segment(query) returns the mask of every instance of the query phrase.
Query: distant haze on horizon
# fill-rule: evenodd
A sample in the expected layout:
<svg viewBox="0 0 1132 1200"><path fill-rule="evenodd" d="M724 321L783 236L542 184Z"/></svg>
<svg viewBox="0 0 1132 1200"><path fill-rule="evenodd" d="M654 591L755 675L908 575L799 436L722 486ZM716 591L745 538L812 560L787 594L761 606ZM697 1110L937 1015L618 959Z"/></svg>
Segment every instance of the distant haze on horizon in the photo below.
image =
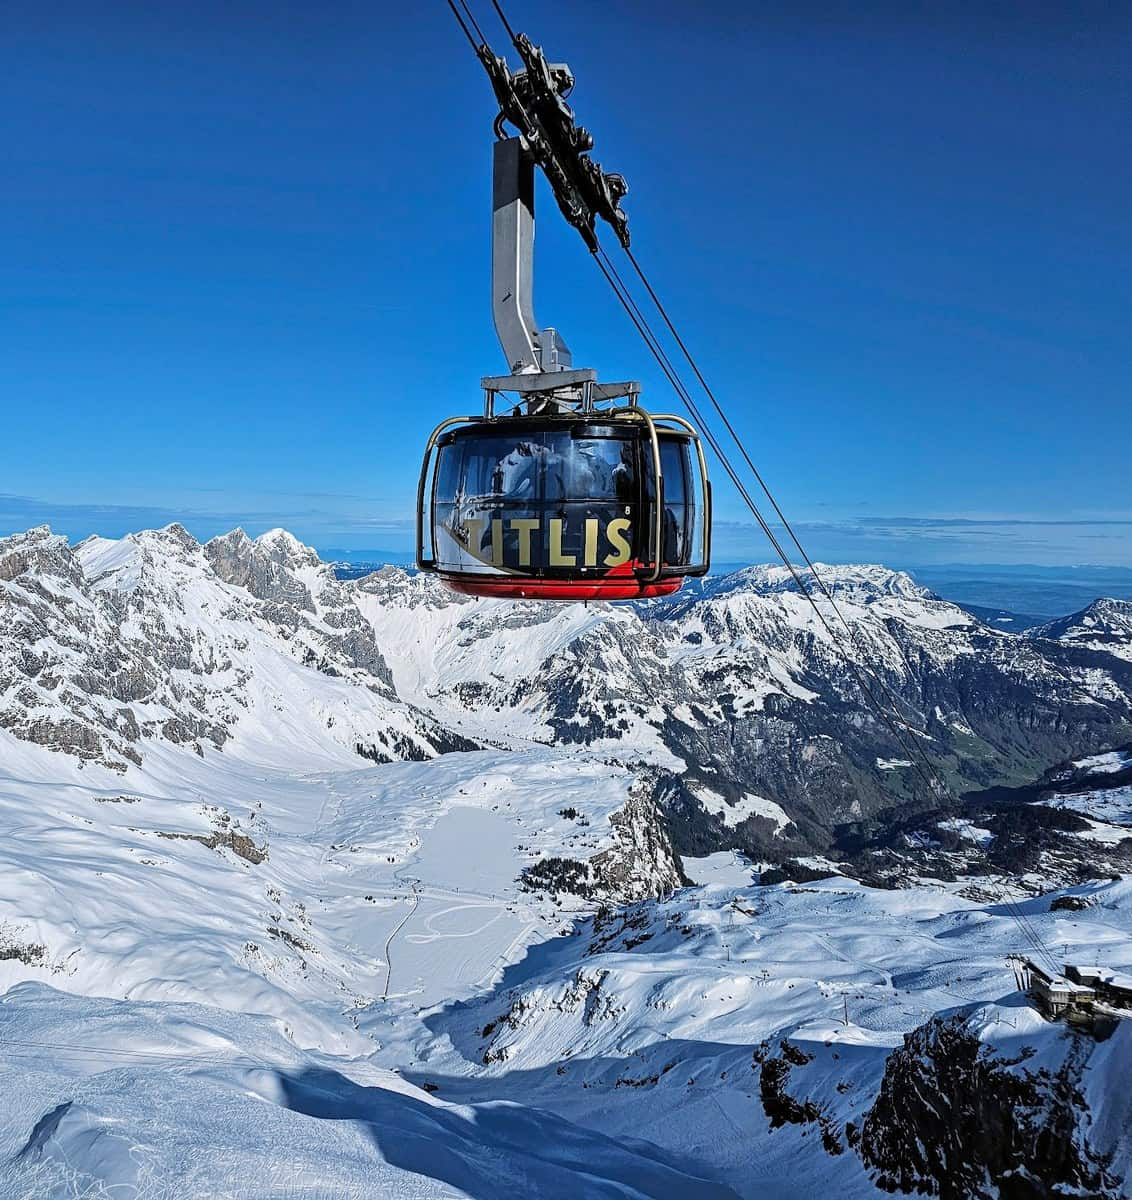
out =
<svg viewBox="0 0 1132 1200"><path fill-rule="evenodd" d="M919 8L810 2L561 4L535 0L508 5L512 19L578 76L570 102L596 139L596 158L627 176L634 246L813 558L904 567L947 563L1128 566L1131 562L1132 192L1130 45L1132 7L1099 3ZM502 369L487 302L492 94L443 2L410 7L203 2L189 7L15 2L5 7L8 130L0 287L0 535L45 522L73 540L181 522L197 537L282 526L317 548L409 553L419 450L441 417L478 408L480 376ZM562 329L579 365L596 365L604 378L638 378L653 409L672 408L668 387L540 184L536 297L539 319ZM771 552L719 468L715 470L718 561L767 561ZM506 46L487 4L478 6L500 52Z"/></svg>
<svg viewBox="0 0 1132 1200"><path fill-rule="evenodd" d="M930 565L1034 566L1055 568L1106 567L1132 569L1132 520L1066 521L860 517L841 521L799 520L791 522L812 559L842 563L879 562L894 568ZM312 507L296 512L285 506L271 507L269 496L241 511L201 512L192 508L73 503L62 504L0 494L0 537L45 523L74 542L93 534L115 538L147 528L159 528L176 520L202 541L241 526L252 536L281 525L327 557L405 556L413 553L413 521L409 513L399 519L367 518L361 501L357 517L348 520ZM726 518L714 522L713 557L720 562L766 562L775 556L769 543L755 524Z"/></svg>
<svg viewBox="0 0 1132 1200"><path fill-rule="evenodd" d="M886 554L847 556L814 552L813 561L837 564L876 563L911 574L915 580L953 602L994 610L999 609L1031 618L1029 624L1079 611L1100 597L1132 600L1132 565L961 562L944 558L916 560L893 552L900 546L895 540L883 546ZM202 542L238 526L254 537L276 526L236 521L216 523L214 519L183 521L177 514L131 513L160 518L128 528L117 525L123 516L102 511L98 528L89 528L73 511L51 527L74 544L93 534L115 538L178 521ZM293 533L316 550L325 562L342 562L367 568L388 563L407 567L414 561L411 547L403 536L400 545L346 547L316 538L308 538L292 528ZM723 526L725 550L714 552L712 573L717 575L773 560L770 546L755 527ZM9 528L0 522L0 538L25 527ZM821 539L813 539L802 529L804 542L821 546ZM0 520L4 513L4 497L0 496ZM53 522L30 520L28 526ZM903 550L910 550L915 543L905 542ZM850 548L867 550L863 542Z"/></svg>

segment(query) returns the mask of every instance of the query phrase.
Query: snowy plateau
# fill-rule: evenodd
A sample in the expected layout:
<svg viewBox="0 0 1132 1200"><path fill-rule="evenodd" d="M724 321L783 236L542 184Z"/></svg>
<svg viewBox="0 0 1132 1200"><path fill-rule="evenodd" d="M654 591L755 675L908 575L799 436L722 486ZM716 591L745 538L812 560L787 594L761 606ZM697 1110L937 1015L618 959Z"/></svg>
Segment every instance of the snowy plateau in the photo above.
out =
<svg viewBox="0 0 1132 1200"><path fill-rule="evenodd" d="M996 629L882 566L821 568L833 596L820 621L784 570L754 566L647 605L540 606L460 599L396 567L348 582L288 533L230 534L202 545L178 526L72 545L43 527L0 540L0 1196L4 1199L700 1198L1132 1196L1132 1019L1081 1028L1046 1019L1018 989L1007 956L1039 953L1132 975L1132 603L1108 600L1019 636ZM854 672L829 632L846 621L855 656L892 697L903 733L870 716ZM945 785L920 776L921 753Z"/></svg>

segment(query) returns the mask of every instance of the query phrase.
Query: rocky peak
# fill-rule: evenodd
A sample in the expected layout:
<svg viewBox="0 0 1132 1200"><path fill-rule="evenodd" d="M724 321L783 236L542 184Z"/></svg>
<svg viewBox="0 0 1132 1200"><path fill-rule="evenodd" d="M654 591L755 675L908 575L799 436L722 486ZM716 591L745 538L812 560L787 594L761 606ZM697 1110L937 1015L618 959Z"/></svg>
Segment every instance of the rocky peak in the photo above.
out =
<svg viewBox="0 0 1132 1200"><path fill-rule="evenodd" d="M223 553L236 557L249 558L255 554L256 550L255 542L248 535L242 527L236 527L227 533L213 538L205 543L206 556L212 553Z"/></svg>
<svg viewBox="0 0 1132 1200"><path fill-rule="evenodd" d="M1093 602L1086 611L1100 620L1127 622L1132 622L1132 601L1124 599L1101 598Z"/></svg>
<svg viewBox="0 0 1132 1200"><path fill-rule="evenodd" d="M118 595L127 607L136 607L168 600L179 595L189 582L208 571L201 544L180 524L174 523L160 529L137 531L117 540L93 536L86 539L75 548L75 554L89 583L100 592Z"/></svg>
<svg viewBox="0 0 1132 1200"><path fill-rule="evenodd" d="M24 575L52 576L74 582L79 572L66 538L52 533L49 525L42 525L21 533L0 539L0 581L10 582Z"/></svg>
<svg viewBox="0 0 1132 1200"><path fill-rule="evenodd" d="M1132 601L1100 597L1081 611L1028 630L1024 636L1031 639L1046 639L1058 641L1065 645L1087 649L1103 651L1121 658L1132 660Z"/></svg>
<svg viewBox="0 0 1132 1200"><path fill-rule="evenodd" d="M301 542L288 531L281 528L274 528L257 537L254 544L259 552L269 560L280 565L293 568L304 567L317 567L322 565L320 557L314 549Z"/></svg>
<svg viewBox="0 0 1132 1200"><path fill-rule="evenodd" d="M204 546L205 556L218 577L226 583L246 590L258 599L276 604L294 606L307 612L314 612L316 607L311 592L306 583L295 576L294 569L301 565L319 565L318 556L284 531L276 530L253 541L242 529L237 528L225 535L213 539Z"/></svg>
<svg viewBox="0 0 1132 1200"><path fill-rule="evenodd" d="M178 522L173 522L156 531L144 531L139 537L166 544L171 547L192 553L200 548L200 544L194 536Z"/></svg>

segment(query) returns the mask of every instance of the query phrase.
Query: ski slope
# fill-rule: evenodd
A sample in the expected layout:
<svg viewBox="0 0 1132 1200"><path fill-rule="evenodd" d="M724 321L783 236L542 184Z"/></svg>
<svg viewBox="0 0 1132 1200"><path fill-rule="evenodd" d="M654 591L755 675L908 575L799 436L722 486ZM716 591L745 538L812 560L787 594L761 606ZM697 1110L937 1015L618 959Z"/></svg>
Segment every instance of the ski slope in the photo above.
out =
<svg viewBox="0 0 1132 1200"><path fill-rule="evenodd" d="M755 1055L787 1037L813 1059L796 1079L840 1132L875 1098L888 1055L933 1014L972 1011L997 1052L1032 1044L1054 1064L1065 1038L1018 997L1004 957L1019 948L1018 928L1003 906L976 898L972 881L879 892L841 877L804 885L753 886L754 865L731 853L687 862L696 886L609 912L593 924L594 904L520 888L519 870L547 855L596 856L614 847L634 776L584 751L469 752L423 762L310 770L156 746L124 776L3 737L0 818L13 835L0 842L0 1072L0 1194L17 1198L193 1195L248 1200L276 1197L809 1197L828 1189L853 1198L886 1195L854 1153L828 1154L807 1126L770 1127ZM1079 911L1051 911L1048 896L1023 902L1042 940L1078 959L1132 972L1132 882L1070 888L1091 902ZM1129 1025L1089 1062L1090 1095L1109 1097L1098 1125L1115 1162L1127 1162L1132 1113L1113 1115L1130 1060Z"/></svg>
<svg viewBox="0 0 1132 1200"><path fill-rule="evenodd" d="M646 1133L691 1170L726 1184L742 1197L806 1200L829 1190L850 1198L886 1195L845 1143L845 1126L860 1121L875 1099L888 1055L933 1015L966 1013L988 1051L1060 1069L1068 1038L1066 1026L1047 1022L1017 991L1005 957L1019 949L1017 928L1006 908L965 897L960 886L931 883L900 891L878 891L839 877L810 884L761 888L722 882L684 890L666 902L638 905L540 952L507 973L503 986L472 1004L449 1005L427 1017L417 1037L388 1043L376 1061L427 1060L405 1076L438 1087L437 1094L465 1104L493 1096L546 1109L573 1123L628 1139ZM1132 965L1132 880L1068 889L1092 903L1080 912L1051 911L1048 897L1022 905L1038 936L1074 961ZM1088 1067L1083 1075L1104 1130L1098 1141L1124 1178L1132 1164L1132 1097L1122 1083L1132 1064L1132 1019L1105 1042L1080 1039ZM825 1151L812 1123L772 1128L764 1108L757 1052L777 1049L784 1037L813 1061L792 1071L792 1096L819 1107L841 1147ZM724 874L722 862L691 863L706 878Z"/></svg>
<svg viewBox="0 0 1132 1200"><path fill-rule="evenodd" d="M447 755L431 762L305 772L219 755L157 747L123 777L0 735L0 819L11 834L0 842L0 945L11 953L0 960L0 988L37 978L83 994L221 1005L281 1017L299 1044L330 1050L367 1050L350 1017L354 1009L389 995L412 997L418 1005L482 988L534 938L558 930L571 902L539 900L516 883L522 868L551 853L585 860L617 843L609 818L624 806L633 776L587 755L541 750L505 755L492 751Z"/></svg>

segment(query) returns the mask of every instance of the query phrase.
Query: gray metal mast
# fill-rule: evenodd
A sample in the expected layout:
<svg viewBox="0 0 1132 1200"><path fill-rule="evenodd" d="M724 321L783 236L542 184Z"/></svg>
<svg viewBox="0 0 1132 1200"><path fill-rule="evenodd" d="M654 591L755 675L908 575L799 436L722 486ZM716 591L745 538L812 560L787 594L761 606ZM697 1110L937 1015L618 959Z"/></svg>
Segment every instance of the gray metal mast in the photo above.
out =
<svg viewBox="0 0 1132 1200"><path fill-rule="evenodd" d="M493 176L492 275L492 309L496 331L510 370L516 374L542 371L542 341L533 308L534 180L534 164L517 137L498 141L494 145ZM571 365L567 351L563 362L555 362L554 369Z"/></svg>
<svg viewBox="0 0 1132 1200"><path fill-rule="evenodd" d="M510 374L483 378L488 414L493 415L495 395L500 392L518 393L528 410L591 408L595 401L627 397L632 405L640 391L638 382L599 384L594 369L575 369L566 343L554 327L539 328L533 307L534 196L534 161L520 136L496 141L493 160L492 266L492 312L496 331Z"/></svg>

